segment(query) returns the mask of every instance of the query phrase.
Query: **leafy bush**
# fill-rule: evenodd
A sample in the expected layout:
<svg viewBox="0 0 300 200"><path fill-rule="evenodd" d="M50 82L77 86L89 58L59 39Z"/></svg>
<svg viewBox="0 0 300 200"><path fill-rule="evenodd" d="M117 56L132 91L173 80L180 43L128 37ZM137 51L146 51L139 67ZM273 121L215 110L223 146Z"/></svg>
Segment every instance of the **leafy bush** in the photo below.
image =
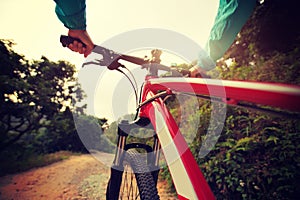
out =
<svg viewBox="0 0 300 200"><path fill-rule="evenodd" d="M251 112L231 109L228 115L225 128L217 144L212 152L204 159L198 160L202 170L217 198L222 199L294 199L299 193L299 186L298 182L300 174L297 169L300 165L300 158L297 154L300 146L299 123L296 119L285 119L267 116Z"/></svg>

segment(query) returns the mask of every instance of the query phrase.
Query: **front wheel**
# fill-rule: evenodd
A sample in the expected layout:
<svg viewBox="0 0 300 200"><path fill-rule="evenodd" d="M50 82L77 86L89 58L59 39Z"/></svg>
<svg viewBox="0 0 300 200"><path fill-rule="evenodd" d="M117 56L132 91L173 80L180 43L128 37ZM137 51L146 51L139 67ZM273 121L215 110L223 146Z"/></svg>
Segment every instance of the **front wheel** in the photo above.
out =
<svg viewBox="0 0 300 200"><path fill-rule="evenodd" d="M135 199L146 200L159 200L159 197L155 182L153 177L147 166L145 158L144 160L137 151L133 149L129 149L125 155L123 162L123 167L124 167L123 171L112 168L111 171L111 176L107 187L106 198L108 200L131 200Z"/></svg>

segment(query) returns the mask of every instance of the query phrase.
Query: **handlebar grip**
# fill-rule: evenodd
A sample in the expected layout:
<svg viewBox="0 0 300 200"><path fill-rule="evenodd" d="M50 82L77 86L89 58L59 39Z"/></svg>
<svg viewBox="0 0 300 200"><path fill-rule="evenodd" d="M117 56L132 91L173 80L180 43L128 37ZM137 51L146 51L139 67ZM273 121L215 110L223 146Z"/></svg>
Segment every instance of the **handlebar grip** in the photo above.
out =
<svg viewBox="0 0 300 200"><path fill-rule="evenodd" d="M87 47L86 46L80 39L69 36L63 35L60 36L60 41L63 47L68 47L68 45L73 43L74 41L78 41L77 42L82 44L83 47Z"/></svg>

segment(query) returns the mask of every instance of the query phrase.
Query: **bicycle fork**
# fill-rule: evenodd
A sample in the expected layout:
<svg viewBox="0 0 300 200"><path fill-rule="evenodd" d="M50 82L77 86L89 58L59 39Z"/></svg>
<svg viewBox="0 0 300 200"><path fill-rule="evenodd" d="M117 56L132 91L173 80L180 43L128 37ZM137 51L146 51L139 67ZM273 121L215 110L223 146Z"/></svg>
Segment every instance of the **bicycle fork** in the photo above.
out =
<svg viewBox="0 0 300 200"><path fill-rule="evenodd" d="M129 135L134 136L134 134L131 134L131 130L139 128L149 129L155 131L149 119L147 118L140 118L132 122L127 121L129 120L122 120L118 125L118 134L117 147L116 151L115 156L111 170L117 170L119 178L121 179L124 170L122 165L123 161L126 151L133 148L136 149L143 149L146 153L141 153L141 157L146 157L147 162L147 166L153 177L156 185L157 183L158 175L160 167L159 168L160 151L161 147L157 136L154 131L153 138L153 144L152 146L142 143L135 142L131 143L127 143L127 139Z"/></svg>

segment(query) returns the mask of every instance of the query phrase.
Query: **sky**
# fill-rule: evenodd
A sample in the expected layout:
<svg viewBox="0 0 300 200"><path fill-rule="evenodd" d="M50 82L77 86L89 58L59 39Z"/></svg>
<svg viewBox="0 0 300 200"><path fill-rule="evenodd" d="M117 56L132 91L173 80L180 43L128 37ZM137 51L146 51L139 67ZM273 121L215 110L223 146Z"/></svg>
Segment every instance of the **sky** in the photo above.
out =
<svg viewBox="0 0 300 200"><path fill-rule="evenodd" d="M164 29L172 31L181 34L194 41L201 46L204 46L209 34L218 6L218 0L188 0L184 1L174 0L153 0L149 1L141 0L87 0L87 29L94 42L101 45L115 36L134 30L147 28ZM0 39L12 39L17 45L13 47L16 52L24 55L28 60L39 59L44 56L53 61L62 60L66 60L76 65L77 69L80 71L81 65L85 60L82 56L62 47L59 41L60 34L66 34L67 30L57 18L54 11L55 7L55 2L51 0L0 0ZM99 108L99 111L95 111L97 116L111 116L107 118L117 118L118 116L111 115L111 109ZM94 87L108 89L117 85L105 86L103 84ZM110 97L105 97L109 100L100 104L105 105L116 94L110 94ZM120 79L116 82L119 84L124 82ZM127 96L121 98L132 99ZM96 98L103 99L102 95ZM132 96L132 92L126 95ZM112 106L101 106L107 108ZM93 96L99 96L98 94ZM105 47L110 48L110 46Z"/></svg>

